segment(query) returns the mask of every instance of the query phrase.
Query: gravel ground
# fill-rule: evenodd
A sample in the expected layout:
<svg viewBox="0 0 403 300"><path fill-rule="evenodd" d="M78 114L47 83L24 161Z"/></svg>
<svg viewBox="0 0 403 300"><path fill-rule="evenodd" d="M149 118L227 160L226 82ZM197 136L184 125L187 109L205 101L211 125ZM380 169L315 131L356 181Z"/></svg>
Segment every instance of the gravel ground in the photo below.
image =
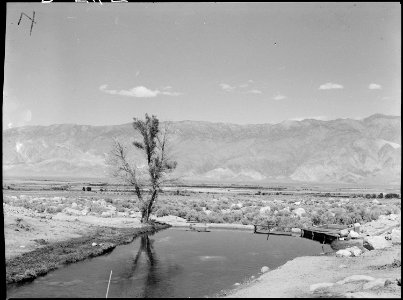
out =
<svg viewBox="0 0 403 300"><path fill-rule="evenodd" d="M401 244L395 244L390 248L368 251L357 257L316 256L308 257L299 257L274 270L270 271L232 291L223 292L221 296L236 298L279 298L288 297L292 298L299 297L317 298L321 297L376 298L401 298L401 286L397 284L397 279L401 280ZM362 228L364 235L386 234L394 227L400 228L401 214L396 217L384 216L377 220L363 225ZM358 280L341 284L341 280L354 275L363 275L372 277L372 281ZM323 288L314 289L316 284L322 284Z"/></svg>

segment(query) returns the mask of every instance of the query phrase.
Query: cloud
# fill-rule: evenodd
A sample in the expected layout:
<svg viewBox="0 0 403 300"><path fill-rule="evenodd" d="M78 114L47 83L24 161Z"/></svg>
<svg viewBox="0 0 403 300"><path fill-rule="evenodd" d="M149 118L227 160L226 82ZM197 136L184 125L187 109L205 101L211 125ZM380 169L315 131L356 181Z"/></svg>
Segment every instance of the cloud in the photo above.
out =
<svg viewBox="0 0 403 300"><path fill-rule="evenodd" d="M108 85L106 84L101 85L99 88L101 91L106 91Z"/></svg>
<svg viewBox="0 0 403 300"><path fill-rule="evenodd" d="M234 90L235 88L235 87L225 83L220 83L222 84L219 84L221 88L225 91L229 92Z"/></svg>
<svg viewBox="0 0 403 300"><path fill-rule="evenodd" d="M119 90L121 91L107 89L107 85L105 84L99 87L100 90L106 93L116 95L141 98L151 98L159 96L157 95L177 96L181 95L181 93L169 91L152 90L147 88L143 86L140 86L134 87L128 90ZM165 89L169 89L172 87L165 87Z"/></svg>
<svg viewBox="0 0 403 300"><path fill-rule="evenodd" d="M154 91L147 88L143 86L137 86L139 87L135 87L129 90L122 90L118 92L119 95L132 97L145 98L156 97L160 92L157 90Z"/></svg>
<svg viewBox="0 0 403 300"><path fill-rule="evenodd" d="M259 90L255 89L251 89L253 90L250 90L246 93L258 94L262 94L263 92Z"/></svg>
<svg viewBox="0 0 403 300"><path fill-rule="evenodd" d="M250 86L251 83L254 83L254 81L250 79L250 80L247 81L247 82L240 85L238 86L241 88L245 88L249 86Z"/></svg>
<svg viewBox="0 0 403 300"><path fill-rule="evenodd" d="M160 93L160 94L170 96L178 96L183 94L178 92L163 91L161 92Z"/></svg>
<svg viewBox="0 0 403 300"><path fill-rule="evenodd" d="M281 94L278 94L274 97L273 98L274 100L278 100L277 101L286 99L286 96Z"/></svg>
<svg viewBox="0 0 403 300"><path fill-rule="evenodd" d="M382 89L382 86L378 84L374 83L370 83L372 84L369 84L368 89L373 90L378 89Z"/></svg>
<svg viewBox="0 0 403 300"><path fill-rule="evenodd" d="M343 89L344 87L342 85L335 83L328 82L328 83L323 84L318 88L321 90L340 89Z"/></svg>

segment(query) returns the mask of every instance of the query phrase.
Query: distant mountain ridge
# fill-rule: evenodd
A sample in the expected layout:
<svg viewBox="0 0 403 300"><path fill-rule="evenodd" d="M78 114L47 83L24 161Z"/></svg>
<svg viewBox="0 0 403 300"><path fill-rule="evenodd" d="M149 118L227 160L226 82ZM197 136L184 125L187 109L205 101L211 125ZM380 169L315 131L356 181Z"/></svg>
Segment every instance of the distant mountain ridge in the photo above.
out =
<svg viewBox="0 0 403 300"><path fill-rule="evenodd" d="M171 132L171 154L179 163L175 174L185 180L193 180L211 182L265 182L280 181L350 183L366 183L399 184L401 175L401 117L376 114L362 120L344 119L325 121L310 119L299 121L287 121L277 124L261 124L245 125L191 121L172 122L170 126ZM28 126L3 130L3 175L16 176L55 176L106 177L108 172L105 160L110 150L114 137L130 146L135 136L131 123L111 126L97 126L66 124L59 124L47 126ZM137 153L132 157L141 164L142 157Z"/></svg>

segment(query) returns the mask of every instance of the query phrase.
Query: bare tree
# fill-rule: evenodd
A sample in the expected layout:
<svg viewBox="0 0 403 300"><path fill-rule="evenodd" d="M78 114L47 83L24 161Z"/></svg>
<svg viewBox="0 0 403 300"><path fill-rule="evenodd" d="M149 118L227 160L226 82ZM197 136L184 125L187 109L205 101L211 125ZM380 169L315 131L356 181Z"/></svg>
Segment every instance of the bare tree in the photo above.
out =
<svg viewBox="0 0 403 300"><path fill-rule="evenodd" d="M167 125L160 131L160 124L158 118L153 115L150 118L147 113L144 120L134 118L133 126L134 130L140 133L143 141L133 141L134 148L145 154L146 162L146 170L129 161L127 148L118 141L116 139L109 157L108 164L112 166L113 170L113 176L122 180L126 183L134 186L136 195L139 201L139 207L141 214L141 223L148 223L162 185L169 180L168 174L172 172L176 167L177 163L169 158L167 151L169 131Z"/></svg>

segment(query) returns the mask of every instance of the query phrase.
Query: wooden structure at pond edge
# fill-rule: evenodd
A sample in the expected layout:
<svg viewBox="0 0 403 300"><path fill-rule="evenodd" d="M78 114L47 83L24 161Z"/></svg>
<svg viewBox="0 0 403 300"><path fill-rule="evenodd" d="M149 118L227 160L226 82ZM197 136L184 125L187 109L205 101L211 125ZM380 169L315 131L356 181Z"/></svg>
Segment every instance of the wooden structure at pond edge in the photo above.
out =
<svg viewBox="0 0 403 300"><path fill-rule="evenodd" d="M278 235L291 236L292 234L293 233L274 231L272 231L272 228L278 226L278 224L274 222L267 222L267 224L254 224L254 234L267 234L268 236L271 235Z"/></svg>
<svg viewBox="0 0 403 300"><path fill-rule="evenodd" d="M344 225L330 224L326 224L328 225L314 226L305 228L301 228L301 237L308 238L319 241L323 243L330 243L335 240L339 240L341 236L341 230L347 229L353 225Z"/></svg>
<svg viewBox="0 0 403 300"><path fill-rule="evenodd" d="M324 243L330 243L335 240L339 240L341 236L341 230L350 228L353 225L348 225L326 224L328 225L314 226L305 228L301 228L301 237L307 238L318 241ZM277 227L279 225L274 222L267 222L267 224L254 224L254 233L257 234L278 235L292 236L292 233L284 232L272 231L273 227Z"/></svg>

